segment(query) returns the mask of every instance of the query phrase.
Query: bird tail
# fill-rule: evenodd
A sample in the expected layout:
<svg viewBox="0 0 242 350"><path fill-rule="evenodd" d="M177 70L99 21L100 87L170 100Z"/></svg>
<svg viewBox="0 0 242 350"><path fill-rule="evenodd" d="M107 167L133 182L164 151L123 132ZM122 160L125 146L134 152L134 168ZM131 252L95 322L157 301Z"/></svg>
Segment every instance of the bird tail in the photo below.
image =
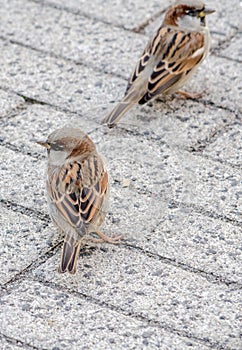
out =
<svg viewBox="0 0 242 350"><path fill-rule="evenodd" d="M141 97L140 95L141 95L139 91L134 91L129 92L125 97L124 97L122 101L118 103L110 113L102 120L102 124L105 124L110 128L114 127L119 121L126 112L130 109L138 102Z"/></svg>
<svg viewBox="0 0 242 350"><path fill-rule="evenodd" d="M81 242L80 238L78 241L74 236L73 233L67 233L65 237L62 252L60 264L58 270L59 273L70 272L68 273L75 274L76 270L76 266L77 260L81 246Z"/></svg>

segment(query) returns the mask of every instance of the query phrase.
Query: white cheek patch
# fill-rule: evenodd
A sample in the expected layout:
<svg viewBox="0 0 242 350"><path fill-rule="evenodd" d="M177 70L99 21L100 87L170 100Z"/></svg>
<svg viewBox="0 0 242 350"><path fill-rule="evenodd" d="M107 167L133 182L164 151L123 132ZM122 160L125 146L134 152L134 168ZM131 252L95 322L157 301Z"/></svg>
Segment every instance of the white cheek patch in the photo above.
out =
<svg viewBox="0 0 242 350"><path fill-rule="evenodd" d="M204 52L204 47L201 48L195 51L191 57L194 58L203 54Z"/></svg>

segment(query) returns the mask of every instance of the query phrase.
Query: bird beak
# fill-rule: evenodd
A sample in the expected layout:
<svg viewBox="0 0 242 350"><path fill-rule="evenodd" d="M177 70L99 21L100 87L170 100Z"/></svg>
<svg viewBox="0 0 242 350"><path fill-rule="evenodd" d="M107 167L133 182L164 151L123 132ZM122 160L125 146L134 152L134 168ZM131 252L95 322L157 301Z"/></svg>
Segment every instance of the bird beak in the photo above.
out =
<svg viewBox="0 0 242 350"><path fill-rule="evenodd" d="M46 148L46 149L50 149L50 144L45 141L35 141L36 143Z"/></svg>
<svg viewBox="0 0 242 350"><path fill-rule="evenodd" d="M205 16L213 13L216 11L213 9L206 8L202 11L201 11L199 16L201 17L205 17Z"/></svg>

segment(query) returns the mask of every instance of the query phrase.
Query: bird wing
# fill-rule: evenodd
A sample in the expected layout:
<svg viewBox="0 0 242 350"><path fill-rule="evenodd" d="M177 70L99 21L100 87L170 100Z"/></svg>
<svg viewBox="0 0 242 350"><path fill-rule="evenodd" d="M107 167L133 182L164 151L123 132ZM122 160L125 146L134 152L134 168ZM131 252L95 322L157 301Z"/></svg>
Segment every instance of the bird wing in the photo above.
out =
<svg viewBox="0 0 242 350"><path fill-rule="evenodd" d="M147 91L139 102L141 104L146 102L156 95L166 92L178 82L181 78L186 76L203 58L205 53L204 44L204 34L201 32L192 32L182 31L174 27L161 26L155 35L148 44L137 64L135 69L129 80L126 94L130 91L132 86L135 88L135 84L140 84L139 80L142 81L142 73L146 67L147 70L149 65L151 66L147 81L144 78L144 84L147 84Z"/></svg>
<svg viewBox="0 0 242 350"><path fill-rule="evenodd" d="M60 167L49 167L47 179L47 191L51 200L56 206L59 211L66 221L73 227L80 231L84 225L95 222L96 218L100 215L100 211L107 210L103 206L108 189L108 175L105 169L102 161L98 158L93 158L80 162L76 161Z"/></svg>

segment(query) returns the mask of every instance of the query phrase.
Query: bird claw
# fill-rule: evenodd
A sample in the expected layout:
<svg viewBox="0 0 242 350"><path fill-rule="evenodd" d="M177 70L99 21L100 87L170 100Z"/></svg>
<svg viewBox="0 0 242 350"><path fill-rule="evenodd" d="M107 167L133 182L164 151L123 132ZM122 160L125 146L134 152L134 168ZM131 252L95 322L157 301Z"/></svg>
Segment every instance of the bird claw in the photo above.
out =
<svg viewBox="0 0 242 350"><path fill-rule="evenodd" d="M181 98L186 99L190 99L194 100L197 99L202 98L205 92L206 91L203 91L199 93L191 93L181 90L180 90L175 93L178 94L179 94Z"/></svg>
<svg viewBox="0 0 242 350"><path fill-rule="evenodd" d="M120 244L122 239L124 236L125 235L121 235L117 236L113 235L111 237L106 235L100 231L98 230L95 231L95 233L101 238L99 239L92 237L88 238L88 240L92 241L94 243L102 243L104 242L112 244Z"/></svg>

